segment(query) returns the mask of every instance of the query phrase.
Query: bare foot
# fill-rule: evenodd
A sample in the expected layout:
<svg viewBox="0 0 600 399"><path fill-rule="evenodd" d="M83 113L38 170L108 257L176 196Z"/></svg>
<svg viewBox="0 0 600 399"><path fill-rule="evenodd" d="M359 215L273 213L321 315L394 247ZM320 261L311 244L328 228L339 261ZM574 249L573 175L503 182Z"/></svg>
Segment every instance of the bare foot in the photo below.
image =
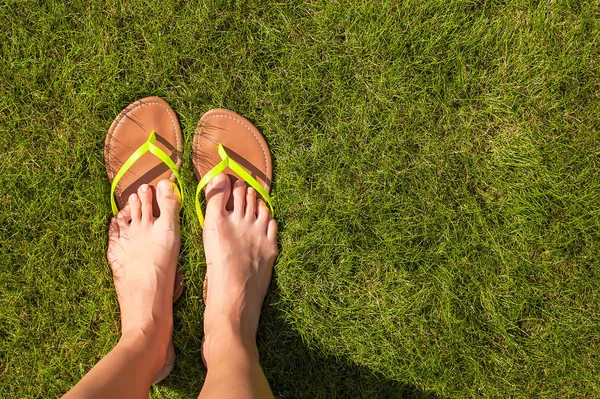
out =
<svg viewBox="0 0 600 399"><path fill-rule="evenodd" d="M180 246L179 215L179 196L172 181L164 180L157 185L157 200L160 210L160 218L153 217L152 202L152 191L148 185L142 185L136 194L131 195L126 206L111 222L109 229L109 239L107 257L112 270L121 314L122 338L147 339L155 345L152 349L158 353L157 370L165 364L172 330L172 299L175 275Z"/></svg>
<svg viewBox="0 0 600 399"><path fill-rule="evenodd" d="M203 346L203 354L206 365L223 354L224 346L229 338L240 338L252 344L255 340L262 304L270 282L274 261L277 255L277 224L270 214L263 200L257 200L256 190L250 188L242 181L237 181L233 188L234 206L233 212L226 210L226 205L232 190L229 179L225 174L220 174L212 180L207 189L207 207L203 236L207 267L207 278L208 284L204 324L205 340Z"/></svg>

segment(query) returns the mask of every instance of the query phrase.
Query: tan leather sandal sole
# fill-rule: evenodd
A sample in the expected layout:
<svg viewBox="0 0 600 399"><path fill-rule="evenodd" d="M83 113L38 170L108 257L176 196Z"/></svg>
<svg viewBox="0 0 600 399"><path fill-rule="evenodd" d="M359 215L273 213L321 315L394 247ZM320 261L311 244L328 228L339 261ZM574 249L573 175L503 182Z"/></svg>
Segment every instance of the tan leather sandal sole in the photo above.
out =
<svg viewBox="0 0 600 399"><path fill-rule="evenodd" d="M241 166L269 193L272 179L272 160L268 145L262 135L252 123L235 112L223 109L214 109L209 111L202 116L196 129L193 144L193 160L195 175L199 180L222 160L218 152L218 145L221 144L231 159ZM229 176L232 185L241 177L228 167L224 172ZM207 278L205 277L203 289L203 297L205 304L208 284ZM230 196L226 209L233 210L233 196Z"/></svg>

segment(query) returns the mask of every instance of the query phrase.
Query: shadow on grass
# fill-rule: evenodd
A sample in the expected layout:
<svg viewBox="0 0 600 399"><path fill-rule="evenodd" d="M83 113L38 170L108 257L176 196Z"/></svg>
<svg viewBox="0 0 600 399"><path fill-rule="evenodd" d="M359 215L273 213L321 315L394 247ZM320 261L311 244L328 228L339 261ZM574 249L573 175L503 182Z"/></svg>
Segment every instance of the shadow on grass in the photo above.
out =
<svg viewBox="0 0 600 399"><path fill-rule="evenodd" d="M274 304L279 302L279 291L275 275L262 313L258 336L258 344L261 364L275 396L281 398L435 398L436 396L399 382L388 379L364 367L353 364L346 359L327 356L307 347L300 336L284 319L282 312ZM203 380L193 376L205 376L205 369L198 350L193 358L189 353L177 365L171 377L164 381L164 385L178 392L184 397L192 398L198 396ZM202 331L194 331L195 337L188 337L192 340L202 336ZM183 341L191 342L183 336Z"/></svg>
<svg viewBox="0 0 600 399"><path fill-rule="evenodd" d="M357 365L346 359L326 355L308 347L296 331L284 321L284 316L279 308L273 304L279 302L279 291L275 275L262 315L258 340L262 366L276 397L287 398L309 397L320 398L434 398L435 396L397 381L389 380L367 368Z"/></svg>

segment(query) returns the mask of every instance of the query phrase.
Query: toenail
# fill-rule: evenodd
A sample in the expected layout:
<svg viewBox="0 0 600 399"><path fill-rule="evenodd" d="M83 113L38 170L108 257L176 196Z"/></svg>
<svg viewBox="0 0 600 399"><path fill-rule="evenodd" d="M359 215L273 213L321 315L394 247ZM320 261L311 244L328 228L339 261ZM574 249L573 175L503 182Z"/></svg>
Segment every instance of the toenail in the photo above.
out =
<svg viewBox="0 0 600 399"><path fill-rule="evenodd" d="M141 187L141 191L143 192L147 192L149 190L149 186L147 184L143 184Z"/></svg>
<svg viewBox="0 0 600 399"><path fill-rule="evenodd" d="M244 182L242 180L238 180L235 182L235 186L238 187L242 187L240 186L244 185Z"/></svg>
<svg viewBox="0 0 600 399"><path fill-rule="evenodd" d="M158 189L159 189L161 195L166 196L174 193L175 191L175 185L173 182L169 182L168 184L163 183L158 185Z"/></svg>
<svg viewBox="0 0 600 399"><path fill-rule="evenodd" d="M255 193L255 189L252 187L248 187L247 192L248 190L248 194L253 194Z"/></svg>
<svg viewBox="0 0 600 399"><path fill-rule="evenodd" d="M225 185L227 181L227 178L224 178L215 182L213 179L214 184L213 188L223 188Z"/></svg>
<svg viewBox="0 0 600 399"><path fill-rule="evenodd" d="M136 194L131 194L129 198L129 202L133 202L137 201L137 197L138 198Z"/></svg>

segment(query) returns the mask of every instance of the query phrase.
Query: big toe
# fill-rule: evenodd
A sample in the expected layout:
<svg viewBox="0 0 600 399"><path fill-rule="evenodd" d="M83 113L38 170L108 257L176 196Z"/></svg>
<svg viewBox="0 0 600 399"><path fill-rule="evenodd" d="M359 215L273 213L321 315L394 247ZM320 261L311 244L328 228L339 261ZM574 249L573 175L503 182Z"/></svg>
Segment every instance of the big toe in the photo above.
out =
<svg viewBox="0 0 600 399"><path fill-rule="evenodd" d="M112 269L115 264L116 259L117 260L116 256L115 251L118 247L118 241L120 237L120 229L118 221L116 217L113 217L109 225L108 234L108 243L106 255L109 263Z"/></svg>
<svg viewBox="0 0 600 399"><path fill-rule="evenodd" d="M180 194L177 187L174 182L165 179L160 181L157 185L157 201L160 211L160 218L166 218L172 220L176 219L179 211L180 201Z"/></svg>
<svg viewBox="0 0 600 399"><path fill-rule="evenodd" d="M206 194L207 202L207 208L206 212L208 216L212 214L224 212L231 192L231 186L229 178L225 173L221 173L212 179L208 186Z"/></svg>

